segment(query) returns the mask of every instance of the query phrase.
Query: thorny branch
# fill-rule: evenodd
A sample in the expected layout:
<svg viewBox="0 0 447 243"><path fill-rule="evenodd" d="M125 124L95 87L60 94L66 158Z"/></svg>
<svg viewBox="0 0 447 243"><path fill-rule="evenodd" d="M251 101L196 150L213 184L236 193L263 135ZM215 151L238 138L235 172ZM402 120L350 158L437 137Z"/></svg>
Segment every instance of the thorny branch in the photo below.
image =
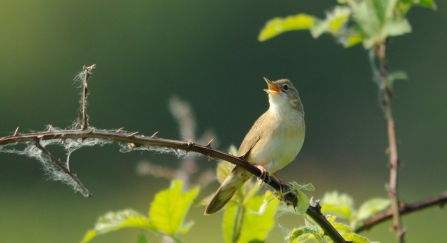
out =
<svg viewBox="0 0 447 243"><path fill-rule="evenodd" d="M82 191L84 196L87 197L91 197L92 195L88 190L81 182L77 177L77 176L71 173L68 168L63 165L60 160L55 157L45 148L41 145L39 139L40 141L39 136L36 136L32 142L33 142L35 146L39 149L46 155L58 166L62 169L64 173L68 174L76 183ZM15 134L19 136L21 136L17 134L17 129L15 133Z"/></svg>
<svg viewBox="0 0 447 243"><path fill-rule="evenodd" d="M88 124L88 118L86 113L87 97L88 93L87 82L92 70L96 65L94 64L88 67L84 66L83 71L77 76L83 79L83 89L81 102L82 118L81 130L54 130L50 127L47 131L24 134L18 134L18 127L12 136L0 137L0 146L15 143L32 143L44 153L66 173L70 176L79 187L87 193L86 195L91 195L78 179L57 159L47 150L41 145L39 141L52 140L59 140L63 141L69 139L82 143L87 139L97 139L127 143L129 150L136 149L151 150L156 147L172 148L177 154L177 150L182 150L188 152L196 152L204 155L210 158L219 158L244 168L258 178L262 175L261 171L255 166L251 164L241 157L237 157L232 155L212 148L211 144L212 140L206 145L200 145L190 141L185 142L181 141L158 138L155 133L150 137L146 137L142 135L137 135L139 132L125 133L121 127L116 132L92 128ZM343 238L327 220L321 212L318 202L316 206L310 206L306 212L324 231L335 243L347 243ZM278 182L275 177L271 176L270 178L264 178L264 182L269 185L277 191L281 192L290 191L289 193L285 193L282 198L288 205L297 206L298 202L297 196L288 185Z"/></svg>
<svg viewBox="0 0 447 243"><path fill-rule="evenodd" d="M91 74L91 72L96 66L96 64L94 64L88 67L84 66L83 67L83 72L79 73L81 74L83 78L82 91L82 98L81 102L82 118L81 130L86 130L88 127L88 117L86 113L87 100L87 96L89 92L88 87L88 80Z"/></svg>
<svg viewBox="0 0 447 243"><path fill-rule="evenodd" d="M388 73L388 65L386 59L386 43L382 43L377 45L374 50L371 50L371 63L376 80L376 81L379 86L382 97L381 104L384 110L387 123L389 145L388 149L389 155L389 160L390 178L388 186L388 192L391 202L391 208L393 216L393 228L396 232L398 242L403 243L405 231L402 225L399 208L398 185L398 176L399 162L395 129L391 105L392 93L390 85L386 80ZM378 71L375 66L373 58L376 55L379 65Z"/></svg>
<svg viewBox="0 0 447 243"><path fill-rule="evenodd" d="M210 158L218 158L242 167L259 178L262 173L257 167L251 164L244 159L212 148L210 143L206 145L201 145L188 141L181 141L159 138L155 134L149 137L142 136L135 133L124 133L121 129L116 132L90 128L86 130L72 130L48 131L24 134L17 134L10 136L0 138L0 146L7 144L33 142L37 138L44 140L58 140L71 139L76 141L80 140L82 141L89 138L120 142L129 144L129 148L143 148L150 151L152 147L160 147L171 148L174 150L182 150L188 152L196 152L204 155ZM323 228L326 234L335 242L345 242L341 236L327 220L320 210L319 206L310 206L306 212L309 216ZM275 177L271 176L270 180L267 178L263 181L277 191L290 191L290 187L277 181ZM297 194L293 193L283 193L284 199L288 204L295 206L298 204Z"/></svg>
<svg viewBox="0 0 447 243"><path fill-rule="evenodd" d="M447 194L442 195L427 199L417 202L409 204L403 204L399 207L399 211L400 215L404 215L408 214L428 208L434 206L438 206L443 207L447 202ZM393 218L393 212L385 212L372 215L369 219L364 222L362 226L356 229L356 233L358 233L371 228L376 225L385 221L389 220Z"/></svg>
<svg viewBox="0 0 447 243"><path fill-rule="evenodd" d="M11 136L0 137L0 148L4 145L22 143L31 143L45 154L50 157L51 161L60 167L64 173L68 174L83 191L85 195L91 195L74 174L73 174L39 142L47 140L59 140L63 141L70 139L81 144L87 139L100 139L104 141L114 141L128 144L129 150L136 149L151 150L157 147L172 148L177 154L177 150L200 153L210 158L218 158L242 167L259 178L262 173L258 168L248 162L243 158L239 157L211 148L211 141L206 145L200 145L190 141L181 141L165 139L156 137L156 133L149 137L141 135L137 135L138 132L128 133L121 128L116 131L111 131L93 128L88 126L88 117L86 113L87 97L88 93L87 82L92 70L96 65L92 65L88 67L83 67L84 71L78 76L83 78L83 88L81 104L82 116L81 130L53 130L51 126L47 131L23 134L18 133L19 126ZM365 221L364 225L356 230L358 232L368 229L379 223L389 219L395 215L397 211L398 219L400 221L400 214L406 214L436 205L442 205L447 203L447 195L445 195L411 204L401 205L399 209L386 213L380 213L372 216L369 220ZM390 196L395 199L398 204L396 187L398 159L397 158L397 149L394 132L394 128L389 101L391 94L389 87L383 86L382 90L385 96L384 107L389 110L387 117L390 137L390 158L391 170L394 169L396 174L391 173L390 190ZM347 243L328 221L321 212L319 202L317 204L308 208L306 214L314 220L334 242ZM378 76L381 80L386 77L385 48L385 44L380 48L376 50L381 66L381 70ZM274 176L269 179L267 178L263 181L277 191L290 191L291 188L286 184L278 182ZM283 194L283 200L290 205L296 206L298 202L297 195L293 192ZM399 236L399 240L403 240L403 230ZM396 190L391 191L392 187Z"/></svg>

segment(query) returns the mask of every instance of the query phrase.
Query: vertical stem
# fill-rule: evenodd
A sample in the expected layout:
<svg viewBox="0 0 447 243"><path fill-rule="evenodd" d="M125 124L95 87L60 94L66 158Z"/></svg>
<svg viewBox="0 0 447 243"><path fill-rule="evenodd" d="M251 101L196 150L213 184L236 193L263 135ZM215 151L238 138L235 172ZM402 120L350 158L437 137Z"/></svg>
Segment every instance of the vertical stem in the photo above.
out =
<svg viewBox="0 0 447 243"><path fill-rule="evenodd" d="M393 217L393 228L396 232L398 242L403 243L405 230L404 232L402 225L399 208L398 187L398 172L399 162L396 137L395 128L391 105L392 93L390 88L386 81L388 69L386 61L386 43L376 46L376 55L377 55L380 67L379 77L380 83L380 87L383 97L383 101L382 103L384 110L387 123L389 146L389 158L390 178L388 191L391 202L391 206Z"/></svg>
<svg viewBox="0 0 447 243"><path fill-rule="evenodd" d="M82 96L81 105L82 115L82 119L81 130L86 130L88 127L88 117L86 113L87 100L87 96L89 92L88 89L88 80L91 74L91 70L97 66L94 64L88 67L84 66L83 68L84 72L83 78L83 82L82 86L83 86Z"/></svg>
<svg viewBox="0 0 447 243"><path fill-rule="evenodd" d="M244 219L245 213L245 206L243 205L238 205L237 208L234 225L233 230L233 232L232 243L237 243L240 237Z"/></svg>

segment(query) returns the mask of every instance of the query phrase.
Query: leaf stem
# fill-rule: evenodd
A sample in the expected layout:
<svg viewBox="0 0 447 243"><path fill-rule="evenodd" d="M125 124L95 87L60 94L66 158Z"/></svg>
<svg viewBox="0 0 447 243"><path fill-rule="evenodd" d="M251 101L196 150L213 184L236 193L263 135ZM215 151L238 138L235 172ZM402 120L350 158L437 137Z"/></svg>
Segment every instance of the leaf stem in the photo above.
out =
<svg viewBox="0 0 447 243"><path fill-rule="evenodd" d="M398 186L398 173L399 163L397 145L395 127L391 104L392 95L391 88L386 82L386 78L388 74L388 65L386 59L386 44L385 42L375 46L375 51L379 64L378 80L380 80L380 90L382 94L382 98L381 104L384 110L387 123L388 139L389 145L388 149L389 155L389 160L390 178L388 188L388 192L391 202L391 208L393 216L393 228L396 232L398 242L403 243L405 230L403 228L399 209ZM377 72L375 72L376 76Z"/></svg>

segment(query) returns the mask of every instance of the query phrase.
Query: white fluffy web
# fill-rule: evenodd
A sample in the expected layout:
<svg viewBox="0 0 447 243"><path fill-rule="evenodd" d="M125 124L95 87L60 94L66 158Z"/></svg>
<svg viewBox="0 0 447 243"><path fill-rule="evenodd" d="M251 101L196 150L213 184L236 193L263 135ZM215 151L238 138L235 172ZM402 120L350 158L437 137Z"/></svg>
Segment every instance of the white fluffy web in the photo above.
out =
<svg viewBox="0 0 447 243"><path fill-rule="evenodd" d="M20 147L17 143L0 146L0 152L22 155L38 160L41 163L44 170L49 179L62 182L72 187L75 191L87 196L85 191L70 175L66 173L56 164L52 160L48 155L44 154L42 150L35 146L34 142L24 142L25 147ZM105 139L93 138L77 139L66 138L62 139L41 140L39 143L42 147L46 148L51 145L54 145L62 147L66 154L65 161L60 161L70 172L70 157L73 152L83 147L101 146L112 143L115 141ZM118 142L120 148L120 152L130 152L135 150L140 151L150 151L159 154L169 154L176 155L179 159L184 158L189 154L182 150L177 150L172 148L148 146L137 146L128 143ZM57 133L63 133L64 129L57 128L47 125L46 131ZM103 132L117 133L115 128L110 130L100 130ZM120 134L125 135L130 135L132 134L121 130ZM74 130L75 124L67 129ZM98 130L90 125L88 129Z"/></svg>

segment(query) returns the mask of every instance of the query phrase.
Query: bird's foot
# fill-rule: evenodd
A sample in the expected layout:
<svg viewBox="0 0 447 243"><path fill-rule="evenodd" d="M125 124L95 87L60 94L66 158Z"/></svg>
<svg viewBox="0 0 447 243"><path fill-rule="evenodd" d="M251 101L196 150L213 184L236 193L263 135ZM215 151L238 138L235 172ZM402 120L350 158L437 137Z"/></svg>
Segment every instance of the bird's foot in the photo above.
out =
<svg viewBox="0 0 447 243"><path fill-rule="evenodd" d="M259 178L260 180L261 178L260 185L260 187L263 183L263 182L267 180L268 184L271 180L269 174L269 173L265 168L264 166L256 166L257 168L261 170L261 174Z"/></svg>

